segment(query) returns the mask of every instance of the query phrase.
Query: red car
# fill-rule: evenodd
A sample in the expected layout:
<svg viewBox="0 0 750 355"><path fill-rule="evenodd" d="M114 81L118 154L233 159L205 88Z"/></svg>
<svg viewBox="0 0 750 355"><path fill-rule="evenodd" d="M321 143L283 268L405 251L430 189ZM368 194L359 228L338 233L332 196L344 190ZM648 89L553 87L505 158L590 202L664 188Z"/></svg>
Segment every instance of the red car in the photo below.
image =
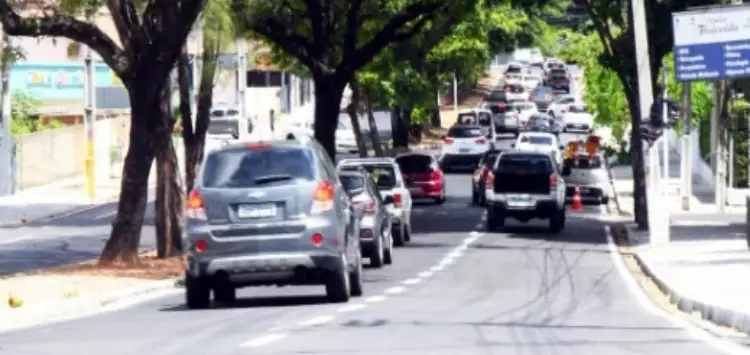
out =
<svg viewBox="0 0 750 355"><path fill-rule="evenodd" d="M434 199L437 204L443 204L446 199L444 175L436 158L428 153L422 153L412 152L397 156L395 159L402 173L405 182L412 198L427 198Z"/></svg>

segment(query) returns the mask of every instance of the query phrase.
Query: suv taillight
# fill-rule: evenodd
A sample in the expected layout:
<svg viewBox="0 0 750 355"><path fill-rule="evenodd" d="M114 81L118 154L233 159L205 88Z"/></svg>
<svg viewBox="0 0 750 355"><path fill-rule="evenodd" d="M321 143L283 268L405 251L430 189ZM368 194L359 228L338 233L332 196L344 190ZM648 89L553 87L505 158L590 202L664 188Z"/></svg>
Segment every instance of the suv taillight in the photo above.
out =
<svg viewBox="0 0 750 355"><path fill-rule="evenodd" d="M551 175L550 176L550 186L554 188L555 187L556 187L558 183L558 179L557 175L553 175L555 174Z"/></svg>
<svg viewBox="0 0 750 355"><path fill-rule="evenodd" d="M375 201L370 201L369 203L365 204L364 208L364 212L367 213L372 213L376 212L376 206Z"/></svg>
<svg viewBox="0 0 750 355"><path fill-rule="evenodd" d="M485 178L485 188L487 188L492 189L494 184L494 175L492 172L488 172Z"/></svg>
<svg viewBox="0 0 750 355"><path fill-rule="evenodd" d="M192 190L189 194L186 203L186 217L190 219L203 220L207 219L205 212L205 205L201 195L197 190Z"/></svg>
<svg viewBox="0 0 750 355"><path fill-rule="evenodd" d="M484 138L479 138L475 140L475 143L478 144L485 144L487 140Z"/></svg>
<svg viewBox="0 0 750 355"><path fill-rule="evenodd" d="M394 199L394 206L398 208L400 208L402 205L402 197L400 193L396 193L393 195Z"/></svg>
<svg viewBox="0 0 750 355"><path fill-rule="evenodd" d="M311 210L311 213L315 214L332 210L334 205L334 188L332 183L328 181L321 181L315 189L313 193L313 202Z"/></svg>
<svg viewBox="0 0 750 355"><path fill-rule="evenodd" d="M442 175L440 170L436 169L434 169L430 174L430 181L439 181L442 179Z"/></svg>
<svg viewBox="0 0 750 355"><path fill-rule="evenodd" d="M454 141L453 138L449 137L446 137L443 139L444 143L449 144L450 144Z"/></svg>

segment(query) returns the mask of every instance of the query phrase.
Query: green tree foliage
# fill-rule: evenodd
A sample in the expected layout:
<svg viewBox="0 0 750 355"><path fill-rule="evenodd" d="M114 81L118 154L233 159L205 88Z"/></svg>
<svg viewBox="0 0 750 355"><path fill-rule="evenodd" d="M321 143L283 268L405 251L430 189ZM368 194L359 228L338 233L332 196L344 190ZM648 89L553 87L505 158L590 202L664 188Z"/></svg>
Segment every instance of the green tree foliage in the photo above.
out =
<svg viewBox="0 0 750 355"><path fill-rule="evenodd" d="M698 127L704 121L709 119L713 105L712 102L712 96L709 91L707 82L693 82L691 85L692 127ZM664 65L667 69L667 87L669 96L679 101L682 99L683 84L677 81L674 74L674 54L670 52L663 60ZM659 79L662 83L664 73L660 73Z"/></svg>

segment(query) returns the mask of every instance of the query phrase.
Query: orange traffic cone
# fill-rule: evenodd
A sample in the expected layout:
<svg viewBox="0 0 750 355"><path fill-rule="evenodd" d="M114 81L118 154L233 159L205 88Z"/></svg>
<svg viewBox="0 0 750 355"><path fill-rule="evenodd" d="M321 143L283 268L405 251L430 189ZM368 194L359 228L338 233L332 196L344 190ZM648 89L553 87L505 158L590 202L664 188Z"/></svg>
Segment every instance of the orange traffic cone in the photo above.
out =
<svg viewBox="0 0 750 355"><path fill-rule="evenodd" d="M584 208L583 207L581 196L579 186L575 186L574 189L573 200L571 206L571 210L574 211L580 211Z"/></svg>

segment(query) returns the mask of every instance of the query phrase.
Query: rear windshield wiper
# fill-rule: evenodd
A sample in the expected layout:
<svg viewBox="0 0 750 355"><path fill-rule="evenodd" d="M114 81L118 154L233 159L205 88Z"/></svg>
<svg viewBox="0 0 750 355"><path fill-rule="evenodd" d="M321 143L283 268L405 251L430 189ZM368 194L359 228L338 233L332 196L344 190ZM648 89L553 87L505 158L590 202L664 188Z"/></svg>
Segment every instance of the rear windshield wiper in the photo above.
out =
<svg viewBox="0 0 750 355"><path fill-rule="evenodd" d="M291 175L285 174L277 174L275 175L269 175L258 177L253 180L256 185L260 185L275 182L290 180L293 178Z"/></svg>

